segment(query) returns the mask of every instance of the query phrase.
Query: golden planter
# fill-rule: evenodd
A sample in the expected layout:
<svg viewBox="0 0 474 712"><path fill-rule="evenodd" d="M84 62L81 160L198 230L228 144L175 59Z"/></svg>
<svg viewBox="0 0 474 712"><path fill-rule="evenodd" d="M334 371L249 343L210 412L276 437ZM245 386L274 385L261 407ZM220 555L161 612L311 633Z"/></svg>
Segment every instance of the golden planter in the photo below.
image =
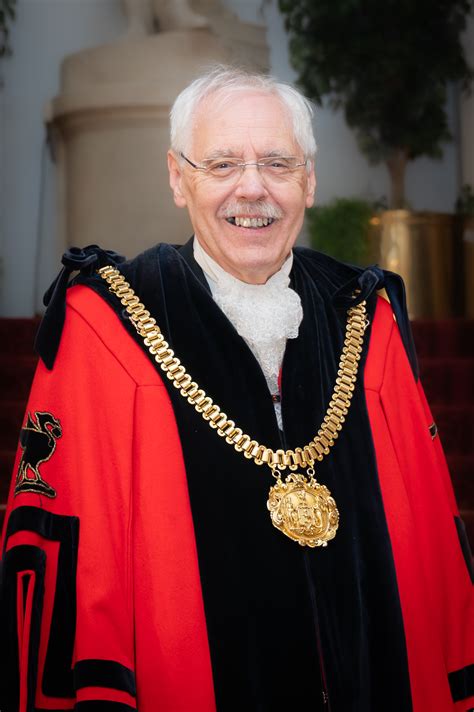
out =
<svg viewBox="0 0 474 712"><path fill-rule="evenodd" d="M463 230L463 251L465 298L465 315L470 318L474 318L474 216L469 216L464 219Z"/></svg>
<svg viewBox="0 0 474 712"><path fill-rule="evenodd" d="M411 318L445 318L459 314L461 310L460 297L462 288L461 269L461 246L460 233L456 216L450 214L426 212L413 212L406 210L388 210L372 218L370 226L370 261L377 262L384 268L401 274L405 282L409 314ZM474 242L471 246L474 260Z"/></svg>

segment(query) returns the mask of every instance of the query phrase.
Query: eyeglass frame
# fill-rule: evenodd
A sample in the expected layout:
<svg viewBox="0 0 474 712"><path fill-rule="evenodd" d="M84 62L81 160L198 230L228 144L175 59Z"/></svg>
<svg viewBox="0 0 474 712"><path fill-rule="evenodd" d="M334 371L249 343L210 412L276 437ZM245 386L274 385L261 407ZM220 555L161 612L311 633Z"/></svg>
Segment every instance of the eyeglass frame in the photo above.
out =
<svg viewBox="0 0 474 712"><path fill-rule="evenodd" d="M237 163L235 167L240 168L240 175L242 175L244 171L247 166L254 166L258 169L266 166L266 164L263 164L257 161L255 161L249 162ZM209 168L204 166L200 166L192 162L189 158L185 156L183 152L180 152L180 157L184 159L190 166L197 170L200 170L206 173L209 172ZM287 170L292 171L300 167L307 166L309 159L305 159L305 161L298 164ZM290 156L268 156L269 159L273 158L275 159L290 158ZM222 158L232 158L229 156L225 156Z"/></svg>

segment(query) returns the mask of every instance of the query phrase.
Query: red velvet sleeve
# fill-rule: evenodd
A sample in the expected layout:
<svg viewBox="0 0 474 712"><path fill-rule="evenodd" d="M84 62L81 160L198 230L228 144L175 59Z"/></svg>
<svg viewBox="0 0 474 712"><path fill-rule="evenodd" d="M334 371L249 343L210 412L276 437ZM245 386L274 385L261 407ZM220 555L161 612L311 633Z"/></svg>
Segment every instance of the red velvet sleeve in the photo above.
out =
<svg viewBox="0 0 474 712"><path fill-rule="evenodd" d="M56 362L52 372L39 363L26 409L5 522L0 610L1 654L0 708L6 712L23 712L30 709L93 710L95 702L107 702L114 712L165 710L215 712L214 694L193 529L179 438L169 398L161 380L146 356L120 325L115 313L92 291L82 286L69 291L66 321Z"/></svg>
<svg viewBox="0 0 474 712"><path fill-rule="evenodd" d="M470 562L466 555L458 511L438 435L433 440L429 429L432 419L420 384L415 382L389 303L379 298L365 373L366 393L382 493L392 545L403 613L414 708L414 712L447 712L451 710L468 711L474 707L474 592Z"/></svg>
<svg viewBox="0 0 474 712"><path fill-rule="evenodd" d="M5 657L12 670L3 693L12 709L54 708L67 709L87 700L109 700L126 705L125 709L135 709L135 699L130 527L133 416L136 385L119 361L79 312L70 306L55 367L49 372L40 361L29 398L21 434L7 514L4 540L3 615L12 615Z"/></svg>

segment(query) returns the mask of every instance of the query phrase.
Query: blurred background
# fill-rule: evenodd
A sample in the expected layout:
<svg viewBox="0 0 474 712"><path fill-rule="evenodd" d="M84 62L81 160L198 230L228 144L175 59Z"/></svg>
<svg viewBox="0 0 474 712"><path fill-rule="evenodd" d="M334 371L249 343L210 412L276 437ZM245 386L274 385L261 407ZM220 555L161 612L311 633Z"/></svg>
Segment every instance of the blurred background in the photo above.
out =
<svg viewBox="0 0 474 712"><path fill-rule="evenodd" d="M26 398L36 362L31 347L44 292L57 273L61 255L68 246L96 243L130 256L157 242L184 243L192 233L185 213L174 207L167 180L168 112L177 92L213 62L235 63L271 73L281 80L296 84L314 102L318 184L315 208L309 214L300 240L348 262L375 263L404 275L424 381L453 474L459 502L474 542L474 94L474 21L472 0L273 0L0 0L0 396L1 400L0 435L1 501L5 498Z"/></svg>
<svg viewBox="0 0 474 712"><path fill-rule="evenodd" d="M317 141L318 206L327 206L322 223L317 209L302 239L310 242L319 226L321 247L348 261L381 261L415 282L444 281L410 305L415 316L462 315L468 308L463 264L474 237L468 229L465 244L456 246L452 216L460 209L473 212L474 158L474 99L465 91L471 86L470 67L474 66L474 23L469 2L425 0L375 2L241 0L0 0L4 25L0 94L0 316L31 316L41 310L41 297L56 271L65 246L99 243L131 256L157 241L184 242L191 233L184 213L174 208L167 182L165 156L168 145L168 112L175 95L205 67L214 61L233 62L269 71L280 79L298 84L315 103L315 129ZM360 201L373 211L372 237L367 237ZM382 208L409 208L413 214L384 216ZM391 234L381 242L381 222ZM428 251L433 264L431 272L426 269ZM406 233L394 244L393 232ZM404 187L400 185L398 167L404 174ZM426 227L419 223L426 211Z"/></svg>

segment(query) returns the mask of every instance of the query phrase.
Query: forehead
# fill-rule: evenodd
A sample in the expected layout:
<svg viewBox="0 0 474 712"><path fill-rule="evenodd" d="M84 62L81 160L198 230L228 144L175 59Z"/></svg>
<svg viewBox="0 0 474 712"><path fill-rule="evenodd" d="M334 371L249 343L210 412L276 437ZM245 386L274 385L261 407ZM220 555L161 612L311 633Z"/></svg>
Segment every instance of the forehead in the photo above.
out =
<svg viewBox="0 0 474 712"><path fill-rule="evenodd" d="M243 90L212 95L204 100L198 105L193 121L192 148L194 156L201 160L214 155L229 155L244 156L248 154L262 156L273 153L292 155L299 153L298 145L295 140L289 111L277 95Z"/></svg>

